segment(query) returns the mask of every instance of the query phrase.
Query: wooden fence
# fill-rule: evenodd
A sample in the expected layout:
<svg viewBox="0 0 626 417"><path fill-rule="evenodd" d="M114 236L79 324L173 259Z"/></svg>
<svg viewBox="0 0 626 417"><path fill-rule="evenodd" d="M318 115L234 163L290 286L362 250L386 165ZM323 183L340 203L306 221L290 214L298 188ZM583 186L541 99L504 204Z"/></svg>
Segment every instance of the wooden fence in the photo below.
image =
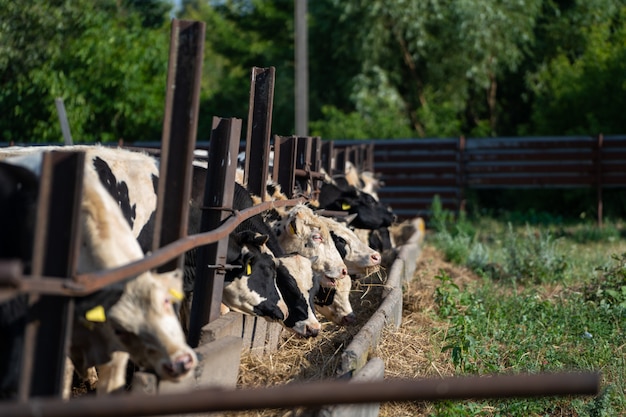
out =
<svg viewBox="0 0 626 417"><path fill-rule="evenodd" d="M456 211L464 209L466 191L474 189L594 188L597 192L598 221L602 223L603 188L626 188L626 135L597 136L472 138L383 140L361 141L365 145L374 145L374 170L381 175L385 185L379 194L382 201L391 205L400 218L406 219L418 216L428 217L433 197L438 194L445 209ZM335 146L353 145L356 141L335 141Z"/></svg>

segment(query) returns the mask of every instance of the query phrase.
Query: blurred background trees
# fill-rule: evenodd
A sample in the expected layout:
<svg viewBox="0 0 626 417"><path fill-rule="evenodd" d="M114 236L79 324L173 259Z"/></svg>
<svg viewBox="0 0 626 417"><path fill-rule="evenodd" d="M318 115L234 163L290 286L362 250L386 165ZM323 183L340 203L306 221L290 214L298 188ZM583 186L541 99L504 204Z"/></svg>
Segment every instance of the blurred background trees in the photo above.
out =
<svg viewBox="0 0 626 417"><path fill-rule="evenodd" d="M317 0L308 2L310 134L329 139L473 136L604 134L626 133L626 81L626 2L622 0L426 0L415 1L360 0ZM171 18L203 20L207 25L198 140L207 140L212 116L247 118L250 70L253 66L277 68L273 120L273 133L291 135L294 128L294 0L132 0L32 0L21 2L0 0L0 132L2 141L31 142L61 142L61 134L54 104L56 96L64 99L75 142L160 140L161 135Z"/></svg>

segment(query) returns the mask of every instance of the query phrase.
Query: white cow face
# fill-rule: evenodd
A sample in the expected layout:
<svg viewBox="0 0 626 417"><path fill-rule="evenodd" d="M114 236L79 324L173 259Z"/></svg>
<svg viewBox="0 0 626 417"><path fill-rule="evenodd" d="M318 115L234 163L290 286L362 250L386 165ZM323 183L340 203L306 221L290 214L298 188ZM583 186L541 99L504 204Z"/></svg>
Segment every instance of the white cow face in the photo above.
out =
<svg viewBox="0 0 626 417"><path fill-rule="evenodd" d="M303 337L313 337L317 336L321 328L321 326L314 313L314 298L319 287L319 277L313 272L311 260L299 254L291 254L277 258L278 262L277 273L277 285L283 296L290 312L283 322L284 327Z"/></svg>
<svg viewBox="0 0 626 417"><path fill-rule="evenodd" d="M356 323L356 318L349 300L352 282L351 278L344 280L339 280L336 287L331 289L323 288L316 297L315 306L316 311L327 319L340 326L346 326Z"/></svg>
<svg viewBox="0 0 626 417"><path fill-rule="evenodd" d="M347 268L332 240L328 227L312 210L301 204L295 206L280 220L274 224L273 228L276 235L285 252L296 252L306 257L318 257L312 266L314 272L323 276L322 286L329 287L334 287L337 280L347 278Z"/></svg>
<svg viewBox="0 0 626 417"><path fill-rule="evenodd" d="M378 271L382 259L380 253L370 247L365 243L350 229L344 224L333 219L320 216L320 219L326 223L330 232L334 243L348 269L348 273L353 276L358 275L368 275Z"/></svg>
<svg viewBox="0 0 626 417"><path fill-rule="evenodd" d="M197 358L193 350L187 345L174 305L182 300L182 273L178 270L163 274L145 273L127 283L125 290L119 301L110 308L107 319L120 342L129 353L131 358L139 365L153 370L164 380L178 381L187 376L197 363Z"/></svg>

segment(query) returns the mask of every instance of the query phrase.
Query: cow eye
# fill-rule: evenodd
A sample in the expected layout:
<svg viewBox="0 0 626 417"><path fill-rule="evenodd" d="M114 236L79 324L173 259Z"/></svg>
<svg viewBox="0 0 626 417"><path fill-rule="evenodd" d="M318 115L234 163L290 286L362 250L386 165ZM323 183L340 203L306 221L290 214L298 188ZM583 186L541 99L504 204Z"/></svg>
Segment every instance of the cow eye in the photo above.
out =
<svg viewBox="0 0 626 417"><path fill-rule="evenodd" d="M323 242L323 238L321 234L317 233L315 233L312 235L312 239L317 242Z"/></svg>

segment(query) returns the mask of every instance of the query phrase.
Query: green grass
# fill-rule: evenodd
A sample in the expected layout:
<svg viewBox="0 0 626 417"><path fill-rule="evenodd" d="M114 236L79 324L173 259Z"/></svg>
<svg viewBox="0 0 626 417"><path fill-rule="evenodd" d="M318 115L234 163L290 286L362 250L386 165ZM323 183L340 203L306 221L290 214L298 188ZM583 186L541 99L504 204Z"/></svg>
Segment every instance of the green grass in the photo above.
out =
<svg viewBox="0 0 626 417"><path fill-rule="evenodd" d="M589 370L600 371L603 376L603 390L599 397L546 398L492 401L444 401L436 404L434 416L554 416L611 416L626 415L626 359L626 254L626 244L620 239L621 225L610 223L601 229L587 223L555 226L505 223L487 219L453 219L448 213L439 213L432 226L437 231L428 237L428 242L441 250L450 261L470 267L482 278L468 288L460 289L443 270L437 276L439 284L436 290L437 314L447 329L443 347L460 374L479 374Z"/></svg>

